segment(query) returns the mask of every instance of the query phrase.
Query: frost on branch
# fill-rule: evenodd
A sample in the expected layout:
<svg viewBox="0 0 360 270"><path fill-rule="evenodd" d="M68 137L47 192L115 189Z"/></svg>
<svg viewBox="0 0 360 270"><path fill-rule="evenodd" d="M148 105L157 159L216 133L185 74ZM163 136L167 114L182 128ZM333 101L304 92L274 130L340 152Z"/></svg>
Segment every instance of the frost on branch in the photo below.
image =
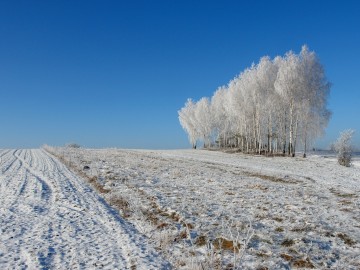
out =
<svg viewBox="0 0 360 270"><path fill-rule="evenodd" d="M303 149L306 157L306 151L314 142L316 138L322 136L332 113L326 108L331 85L327 80L323 67L315 53L309 50L307 46L303 46L299 54L289 52L283 56L278 56L273 59L269 57L262 57L259 62L246 69L224 86L219 87L211 98L202 98L196 102L189 98L184 107L178 111L180 124L188 135L190 143L195 147L197 142L203 141L205 147L234 148L242 152L271 155L278 154L294 156L296 148Z"/></svg>
<svg viewBox="0 0 360 270"><path fill-rule="evenodd" d="M342 132L337 140L333 145L332 147L333 149L337 154L338 161L340 165L348 167L352 166L351 165L352 156L353 148L351 142L354 132L354 130L350 129L349 129Z"/></svg>

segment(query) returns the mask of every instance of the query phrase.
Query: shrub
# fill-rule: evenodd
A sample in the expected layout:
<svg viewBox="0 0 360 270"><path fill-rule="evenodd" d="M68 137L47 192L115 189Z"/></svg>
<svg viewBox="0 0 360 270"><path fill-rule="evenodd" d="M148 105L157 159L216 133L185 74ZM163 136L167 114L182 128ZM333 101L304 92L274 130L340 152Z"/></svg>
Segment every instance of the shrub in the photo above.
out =
<svg viewBox="0 0 360 270"><path fill-rule="evenodd" d="M69 143L65 145L65 147L70 148L80 148L81 146L79 144L75 143Z"/></svg>
<svg viewBox="0 0 360 270"><path fill-rule="evenodd" d="M332 146L333 149L337 154L338 163L343 166L350 167L351 165L352 156L353 148L351 142L354 132L355 131L350 129L342 132L337 140Z"/></svg>

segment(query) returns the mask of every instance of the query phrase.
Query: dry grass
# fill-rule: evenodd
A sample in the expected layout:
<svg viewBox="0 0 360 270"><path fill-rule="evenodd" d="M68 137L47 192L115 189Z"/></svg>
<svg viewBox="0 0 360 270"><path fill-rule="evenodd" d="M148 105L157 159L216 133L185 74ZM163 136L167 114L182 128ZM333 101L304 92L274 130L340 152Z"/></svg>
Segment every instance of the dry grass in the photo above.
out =
<svg viewBox="0 0 360 270"><path fill-rule="evenodd" d="M167 223L161 222L163 223L161 223L157 225L157 229L161 229L165 228L169 226L169 224Z"/></svg>
<svg viewBox="0 0 360 270"><path fill-rule="evenodd" d="M214 247L219 250L225 250L239 252L241 247L242 246L238 243L234 243L234 241L223 238L224 237L218 237L220 238L216 238L213 242Z"/></svg>
<svg viewBox="0 0 360 270"><path fill-rule="evenodd" d="M186 230L181 231L178 235L178 238L176 239L186 239L188 236L188 234Z"/></svg>
<svg viewBox="0 0 360 270"><path fill-rule="evenodd" d="M295 244L294 240L290 239L285 239L281 244L282 246L289 247Z"/></svg>
<svg viewBox="0 0 360 270"><path fill-rule="evenodd" d="M280 257L286 261L290 262L293 258L293 256L283 253L279 255L281 256Z"/></svg>
<svg viewBox="0 0 360 270"><path fill-rule="evenodd" d="M348 236L347 234L343 233L338 233L337 236L338 237L342 240L343 240L346 245L351 246L355 245L356 243L356 241L355 241Z"/></svg>
<svg viewBox="0 0 360 270"><path fill-rule="evenodd" d="M274 220L278 222L282 222L284 219L280 217L273 217L273 221Z"/></svg>
<svg viewBox="0 0 360 270"><path fill-rule="evenodd" d="M297 259L293 261L292 266L295 268L311 268L311 269L315 268L315 267L312 262L311 262L309 258L305 258L307 259Z"/></svg>
<svg viewBox="0 0 360 270"><path fill-rule="evenodd" d="M109 193L109 190L103 188L103 186L97 181L97 177L93 176L94 177L89 177L85 175L84 177L88 180L88 181L99 193L103 193L104 194Z"/></svg>
<svg viewBox="0 0 360 270"><path fill-rule="evenodd" d="M255 177L264 180L277 183L290 184L295 184L299 182L294 180L289 179L281 178L275 176L267 175L259 173L248 172L244 172L244 174L250 177Z"/></svg>
<svg viewBox="0 0 360 270"><path fill-rule="evenodd" d="M357 195L353 193L347 193L341 192L333 188L331 188L329 189L331 193L341 198L353 198L357 197Z"/></svg>
<svg viewBox="0 0 360 270"><path fill-rule="evenodd" d="M199 235L195 241L195 245L200 246L204 246L206 244L207 240L206 236L200 235L200 237Z"/></svg>
<svg viewBox="0 0 360 270"><path fill-rule="evenodd" d="M257 270L269 270L269 268L265 266L261 266L257 268L255 269Z"/></svg>
<svg viewBox="0 0 360 270"><path fill-rule="evenodd" d="M315 268L313 264L309 258L307 257L306 259L302 258L295 258L289 254L283 253L279 255L281 256L280 257L286 261L290 263L293 268Z"/></svg>
<svg viewBox="0 0 360 270"><path fill-rule="evenodd" d="M350 205L353 203L351 201L347 200L342 200L338 202L339 204L344 205Z"/></svg>

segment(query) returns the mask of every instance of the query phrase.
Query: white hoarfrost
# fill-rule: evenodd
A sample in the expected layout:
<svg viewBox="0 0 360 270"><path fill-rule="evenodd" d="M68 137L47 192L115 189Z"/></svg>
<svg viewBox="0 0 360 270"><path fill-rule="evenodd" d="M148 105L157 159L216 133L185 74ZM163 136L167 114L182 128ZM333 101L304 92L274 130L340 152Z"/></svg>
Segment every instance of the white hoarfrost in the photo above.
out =
<svg viewBox="0 0 360 270"><path fill-rule="evenodd" d="M333 147L337 154L338 162L339 164L348 167L352 166L351 165L353 148L354 148L351 141L354 133L355 131L350 129L342 132L337 140L333 145L332 147Z"/></svg>
<svg viewBox="0 0 360 270"><path fill-rule="evenodd" d="M238 75L225 86L218 88L212 97L210 102L208 98L202 98L196 102L189 99L183 108L178 111L180 124L186 132L192 145L199 141L203 141L206 147L230 148L235 146L243 152L270 153L287 153L293 156L296 149L304 149L304 156L309 146L313 145L315 139L322 136L331 114L327 107L327 102L331 85L327 80L322 66L315 52L309 51L308 46L303 46L300 53L296 54L290 51L285 56L272 59L268 57L262 57L258 64L253 64Z"/></svg>
<svg viewBox="0 0 360 270"><path fill-rule="evenodd" d="M86 172L89 178L96 178L96 185L100 185L105 199L119 207L120 215L136 226L148 239L170 262L176 269L307 269L311 268L324 269L360 269L360 160L355 158L352 167L346 168L337 164L335 155L313 154L306 159L298 158L253 156L201 150L188 150L158 151L105 149L101 150L81 149L47 148L80 170L88 166Z"/></svg>
<svg viewBox="0 0 360 270"><path fill-rule="evenodd" d="M61 163L43 150L0 150L0 269L166 269L170 267L147 242L146 238L139 233L132 225L122 219L118 213L112 208L82 179L71 172Z"/></svg>

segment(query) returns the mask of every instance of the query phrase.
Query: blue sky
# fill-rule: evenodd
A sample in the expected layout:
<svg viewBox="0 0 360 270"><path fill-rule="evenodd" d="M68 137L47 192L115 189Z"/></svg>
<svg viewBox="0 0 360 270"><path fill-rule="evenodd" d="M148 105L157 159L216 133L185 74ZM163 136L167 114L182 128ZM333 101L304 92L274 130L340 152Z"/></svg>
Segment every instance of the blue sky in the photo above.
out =
<svg viewBox="0 0 360 270"><path fill-rule="evenodd" d="M360 147L360 4L356 1L176 1L0 1L0 100L1 104L0 125L0 148L37 147L43 144L62 145L68 142L75 142L88 147L159 148L185 148L189 146L186 135L178 122L177 113L189 96L195 99L205 96L211 96L218 86L225 84L235 76L265 55L273 57L294 49L298 53L304 43L317 53L332 84L329 107L333 114L324 138L318 141L317 146L326 147L338 136L339 132L350 127L358 131L354 142Z"/></svg>

